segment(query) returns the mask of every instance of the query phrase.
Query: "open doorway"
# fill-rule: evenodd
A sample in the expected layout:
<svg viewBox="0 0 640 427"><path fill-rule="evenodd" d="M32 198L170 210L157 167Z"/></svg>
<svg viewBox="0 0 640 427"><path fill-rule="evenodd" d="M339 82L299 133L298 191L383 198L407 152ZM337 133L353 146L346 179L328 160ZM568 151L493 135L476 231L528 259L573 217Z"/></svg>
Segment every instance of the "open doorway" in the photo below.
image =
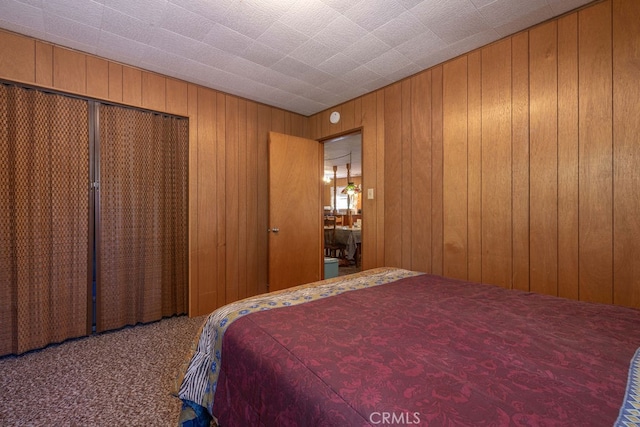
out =
<svg viewBox="0 0 640 427"><path fill-rule="evenodd" d="M358 131L322 141L324 149L324 184L323 199L325 278L355 273L362 269L362 229L364 225L362 219L362 133Z"/></svg>

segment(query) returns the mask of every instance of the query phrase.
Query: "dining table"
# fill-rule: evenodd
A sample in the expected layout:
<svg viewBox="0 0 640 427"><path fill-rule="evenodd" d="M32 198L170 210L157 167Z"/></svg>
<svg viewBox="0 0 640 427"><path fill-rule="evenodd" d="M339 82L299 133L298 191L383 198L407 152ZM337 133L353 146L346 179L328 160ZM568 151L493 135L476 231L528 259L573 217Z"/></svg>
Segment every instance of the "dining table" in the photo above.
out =
<svg viewBox="0 0 640 427"><path fill-rule="evenodd" d="M360 249L361 243L361 228L357 227L350 227L345 226L341 227L336 227L335 232L335 242L343 244L346 246L345 256L349 261L357 260L356 256L357 256Z"/></svg>

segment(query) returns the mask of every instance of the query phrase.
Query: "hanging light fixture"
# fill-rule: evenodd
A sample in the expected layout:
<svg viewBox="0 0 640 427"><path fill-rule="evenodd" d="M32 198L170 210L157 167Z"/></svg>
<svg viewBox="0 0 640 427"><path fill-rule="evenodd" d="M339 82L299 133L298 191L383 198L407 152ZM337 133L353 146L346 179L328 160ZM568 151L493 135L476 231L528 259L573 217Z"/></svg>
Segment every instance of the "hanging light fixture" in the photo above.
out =
<svg viewBox="0 0 640 427"><path fill-rule="evenodd" d="M341 193L341 194L345 194L349 196L351 196L358 193L361 193L361 189L359 185L354 184L351 180L350 171L351 161L351 153L349 153L350 161L347 165L347 184L343 189Z"/></svg>

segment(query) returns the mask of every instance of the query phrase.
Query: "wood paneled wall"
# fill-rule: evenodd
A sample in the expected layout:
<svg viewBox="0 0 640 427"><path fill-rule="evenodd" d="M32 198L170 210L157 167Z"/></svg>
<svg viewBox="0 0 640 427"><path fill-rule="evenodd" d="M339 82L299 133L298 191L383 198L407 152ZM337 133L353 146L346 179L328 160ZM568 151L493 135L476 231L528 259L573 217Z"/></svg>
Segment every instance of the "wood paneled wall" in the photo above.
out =
<svg viewBox="0 0 640 427"><path fill-rule="evenodd" d="M205 88L0 30L0 78L190 117L190 315L199 315L227 302L266 290L267 266L267 176L267 135L270 130L317 140L360 128L363 136L363 189L374 189L374 199L363 198L363 267L396 266L515 288L585 300L640 307L640 222L635 218L640 209L640 108L640 26L640 3L636 0L607 0L530 29L308 118ZM331 125L328 114L337 109L342 121Z"/></svg>
<svg viewBox="0 0 640 427"><path fill-rule="evenodd" d="M640 2L633 0L608 0L594 4L459 57L377 91L310 117L310 136L317 139L359 128L363 131L363 189L374 188L376 199L363 201L363 267L382 265L396 266L513 288L589 301L640 307L640 221L635 217L640 210L640 58ZM331 126L328 117L336 109L344 120Z"/></svg>
<svg viewBox="0 0 640 427"><path fill-rule="evenodd" d="M266 291L267 277L267 135L271 130L303 137L308 136L308 118L185 82L81 53L12 33L0 30L0 78L82 96L189 117L190 122L189 199L190 237L190 299L189 312L191 316L204 314L223 304Z"/></svg>

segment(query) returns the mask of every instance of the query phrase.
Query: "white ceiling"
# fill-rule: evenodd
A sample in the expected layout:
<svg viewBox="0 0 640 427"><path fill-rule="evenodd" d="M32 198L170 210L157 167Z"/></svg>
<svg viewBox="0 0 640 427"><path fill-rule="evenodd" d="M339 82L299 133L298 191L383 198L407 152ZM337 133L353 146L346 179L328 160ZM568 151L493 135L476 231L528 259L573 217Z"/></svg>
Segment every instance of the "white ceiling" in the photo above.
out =
<svg viewBox="0 0 640 427"><path fill-rule="evenodd" d="M372 91L478 47L588 3L593 0L228 0L0 0L0 27L57 44L184 80L305 115L310 115Z"/></svg>

